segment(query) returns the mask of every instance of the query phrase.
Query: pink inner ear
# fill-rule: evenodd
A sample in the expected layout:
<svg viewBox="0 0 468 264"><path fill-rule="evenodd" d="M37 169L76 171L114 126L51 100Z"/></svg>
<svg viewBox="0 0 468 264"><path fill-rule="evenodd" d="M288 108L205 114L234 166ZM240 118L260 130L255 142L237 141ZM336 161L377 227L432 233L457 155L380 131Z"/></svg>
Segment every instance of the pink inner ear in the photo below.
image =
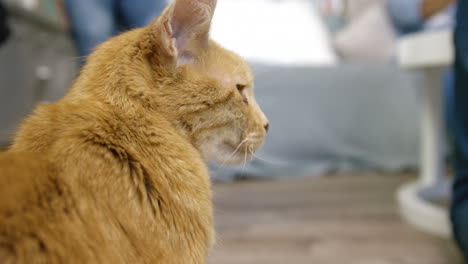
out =
<svg viewBox="0 0 468 264"><path fill-rule="evenodd" d="M173 34L172 32L172 37L176 39L176 46L181 55L185 54L190 47L187 45L193 45L197 46L202 43L193 43L196 42L208 42L208 34L210 27L216 4L216 0L176 0L174 4L174 8L171 19L170 18Z"/></svg>
<svg viewBox="0 0 468 264"><path fill-rule="evenodd" d="M171 24L169 20L165 20L163 24L164 29L163 33L164 31L163 43L169 54L171 56L175 58L178 57L178 53L176 45L176 39L171 36L173 36L173 32Z"/></svg>
<svg viewBox="0 0 468 264"><path fill-rule="evenodd" d="M185 44L189 30L193 27L191 20L190 15L193 15L188 7L191 5L189 1L178 0L175 3L173 14L171 19L171 23L173 30L172 37L177 39L178 49Z"/></svg>

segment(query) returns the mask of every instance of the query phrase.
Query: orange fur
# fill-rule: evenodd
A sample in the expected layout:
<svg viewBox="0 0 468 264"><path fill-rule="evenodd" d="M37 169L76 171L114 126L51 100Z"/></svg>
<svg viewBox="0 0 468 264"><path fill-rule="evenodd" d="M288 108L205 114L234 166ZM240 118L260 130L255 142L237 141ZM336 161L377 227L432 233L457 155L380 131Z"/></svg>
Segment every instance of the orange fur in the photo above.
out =
<svg viewBox="0 0 468 264"><path fill-rule="evenodd" d="M230 163L237 163L251 157L256 149L262 144L267 128L267 120L256 103L253 94L253 76L248 65L240 58L207 38L216 0L178 0L171 3L166 10L147 27L127 32L104 43L88 58L88 62L66 96L56 103L39 106L22 125L10 150L0 156L0 263L157 263L192 264L205 263L208 252L213 242L212 211L209 176L204 162L208 160Z"/></svg>

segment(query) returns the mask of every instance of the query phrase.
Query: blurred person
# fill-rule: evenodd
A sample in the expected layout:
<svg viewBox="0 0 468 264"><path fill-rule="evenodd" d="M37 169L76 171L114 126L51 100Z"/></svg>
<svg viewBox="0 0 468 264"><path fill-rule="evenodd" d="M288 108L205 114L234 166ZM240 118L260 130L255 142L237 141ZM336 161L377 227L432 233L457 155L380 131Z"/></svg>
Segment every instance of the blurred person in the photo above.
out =
<svg viewBox="0 0 468 264"><path fill-rule="evenodd" d="M166 4L166 0L57 0L59 5L65 10L71 29L72 36L79 54L83 63L85 57L90 54L95 47L109 38L122 31L128 30L132 28L145 26L165 8Z"/></svg>
<svg viewBox="0 0 468 264"><path fill-rule="evenodd" d="M424 30L432 30L444 28L453 28L455 9L455 0L362 0L358 1L349 1L348 5L350 19L349 24L344 27L336 36L333 43L335 49L342 59L349 60L379 63L386 63L394 61L397 40L399 36L406 34Z"/></svg>
<svg viewBox="0 0 468 264"><path fill-rule="evenodd" d="M457 0L387 0L387 10L395 29L396 34L400 36L423 31L432 31L444 29L452 29L455 25L455 20L457 5ZM454 83L453 68L445 70L442 84L445 109L445 116L448 126L452 130L454 125L453 114L453 106Z"/></svg>
<svg viewBox="0 0 468 264"><path fill-rule="evenodd" d="M387 9L395 29L397 35L401 36L403 35L425 31L431 31L447 29L453 29L455 25L455 20L457 5L457 0L388 0L387 5ZM445 109L445 117L450 130L452 130L454 125L453 114L453 106L454 82L453 69L449 68L444 73L442 87L443 85L443 93Z"/></svg>
<svg viewBox="0 0 468 264"><path fill-rule="evenodd" d="M445 29L453 29L455 25L455 20L457 5L457 0L388 0L387 5L387 10L390 17L395 28L396 33L400 36L423 31L431 31ZM454 82L453 69L449 68L444 73L443 84L442 82L446 118L449 128L452 129L454 125L452 110L454 89Z"/></svg>
<svg viewBox="0 0 468 264"><path fill-rule="evenodd" d="M453 129L455 140L455 178L451 217L453 225L454 236L468 260L468 105L467 103L468 93L468 4L467 0L463 0L458 2L458 8L454 38L455 48L454 82L453 111Z"/></svg>
<svg viewBox="0 0 468 264"><path fill-rule="evenodd" d="M427 30L455 27L454 41L455 47L455 61L453 69L448 72L444 81L446 110L449 125L454 137L454 159L455 179L453 187L453 195L451 213L451 218L453 225L453 234L464 255L468 260L468 106L466 102L468 95L468 48L468 6L468 2L464 1L444 0L389 0L388 8L398 33L404 34ZM445 15L445 22L443 17L431 25L428 21L437 14Z"/></svg>
<svg viewBox="0 0 468 264"><path fill-rule="evenodd" d="M433 30L444 28L452 28L454 24L454 20L456 9L456 0L388 0L387 5L388 12L396 29L397 33L401 35L420 31Z"/></svg>

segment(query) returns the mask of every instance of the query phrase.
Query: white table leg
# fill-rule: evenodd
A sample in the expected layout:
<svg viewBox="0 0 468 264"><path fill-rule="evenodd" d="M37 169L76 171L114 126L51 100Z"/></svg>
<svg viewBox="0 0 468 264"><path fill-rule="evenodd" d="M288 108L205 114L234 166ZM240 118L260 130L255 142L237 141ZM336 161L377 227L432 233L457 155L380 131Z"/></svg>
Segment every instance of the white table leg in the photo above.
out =
<svg viewBox="0 0 468 264"><path fill-rule="evenodd" d="M407 70L419 70L423 71L425 83L422 88L421 119L421 165L420 176L418 180L407 184L399 188L397 195L402 216L407 221L422 230L445 237L451 237L451 226L448 215L448 208L434 201L441 201L450 199L451 183L444 175L444 159L445 155L444 141L443 102L440 67L448 67L453 64L454 59L453 36L452 31L439 31L437 32L425 32L404 37L398 44L398 59L401 67Z"/></svg>
<svg viewBox="0 0 468 264"><path fill-rule="evenodd" d="M441 70L437 68L432 68L424 70L424 81L425 81L422 98L421 127L421 174L420 178L421 182L424 186L433 186L437 184L441 181L444 174L444 152L445 150L443 144L444 140L443 119L443 101L441 80Z"/></svg>
<svg viewBox="0 0 468 264"><path fill-rule="evenodd" d="M436 68L424 69L424 84L422 94L421 119L421 173L418 181L404 185L399 190L397 195L402 216L410 223L422 230L445 237L451 237L451 231L447 208L437 205L433 201L443 198L448 199L450 191L450 182L444 179L444 155L443 102L441 79L441 70Z"/></svg>

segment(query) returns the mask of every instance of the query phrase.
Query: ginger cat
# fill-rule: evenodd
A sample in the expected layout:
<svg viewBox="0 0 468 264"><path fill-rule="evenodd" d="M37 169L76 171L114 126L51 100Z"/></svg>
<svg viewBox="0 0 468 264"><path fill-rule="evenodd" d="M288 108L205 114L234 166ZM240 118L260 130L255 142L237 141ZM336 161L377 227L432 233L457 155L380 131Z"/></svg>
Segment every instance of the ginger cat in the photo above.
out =
<svg viewBox="0 0 468 264"><path fill-rule="evenodd" d="M210 40L208 35L216 0L178 0L173 2L148 27L129 31L100 45L90 57L68 94L56 103L39 106L21 127L10 150L0 156L0 263L143 263L194 264L205 263L213 238L211 194L209 176L204 161L239 163L259 148L268 129L267 119L255 101L253 93L253 76L247 64L238 56Z"/></svg>

